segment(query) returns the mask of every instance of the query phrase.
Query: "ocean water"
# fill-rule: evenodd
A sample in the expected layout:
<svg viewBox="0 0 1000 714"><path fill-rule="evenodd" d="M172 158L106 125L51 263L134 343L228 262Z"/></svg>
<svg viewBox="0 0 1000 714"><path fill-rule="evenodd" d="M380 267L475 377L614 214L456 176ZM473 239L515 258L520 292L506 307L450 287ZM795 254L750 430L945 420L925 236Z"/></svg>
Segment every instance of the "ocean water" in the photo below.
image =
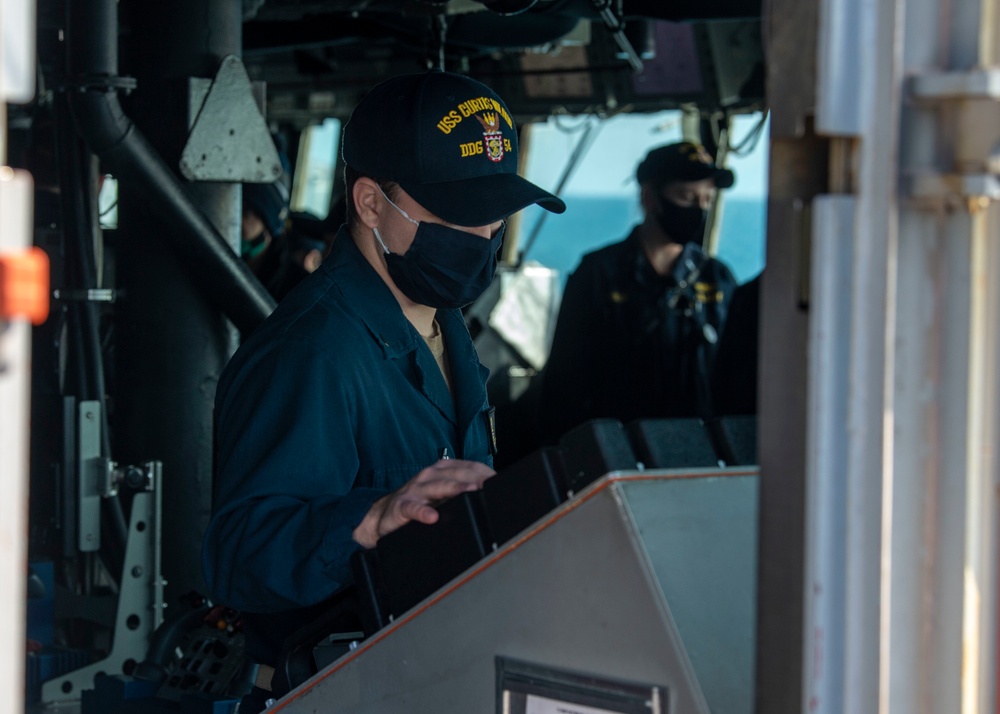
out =
<svg viewBox="0 0 1000 714"><path fill-rule="evenodd" d="M583 254L625 238L635 224L643 219L636 197L565 195L567 210L562 215L551 214L535 206L525 209L522 216L520 246L525 260L533 260L560 271L563 282L577 265ZM745 282L757 275L764 267L764 240L766 228L766 201L725 197L720 231L718 257L730 267L740 282ZM529 246L528 241L539 226L536 237Z"/></svg>

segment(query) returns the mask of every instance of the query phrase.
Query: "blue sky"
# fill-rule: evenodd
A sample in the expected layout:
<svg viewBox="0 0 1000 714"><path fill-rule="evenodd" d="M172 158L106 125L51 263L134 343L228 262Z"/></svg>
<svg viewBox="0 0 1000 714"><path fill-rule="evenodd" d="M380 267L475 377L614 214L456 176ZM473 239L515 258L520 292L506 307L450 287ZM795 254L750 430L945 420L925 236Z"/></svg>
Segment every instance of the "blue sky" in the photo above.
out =
<svg viewBox="0 0 1000 714"><path fill-rule="evenodd" d="M600 122L592 137L592 145L563 189L563 193L569 195L634 195L638 191L633 178L636 166L650 148L681 139L680 113L676 111L653 114L624 114L604 121L583 117L561 117L533 127L527 154L526 174L529 179L550 190L554 189L570 155L582 135L582 130L587 122ZM767 126L765 134L748 157L730 156L729 165L737 175L736 185L726 193L728 197L761 199L767 194ZM732 143L737 144L747 136L760 119L760 114L736 116L734 120Z"/></svg>

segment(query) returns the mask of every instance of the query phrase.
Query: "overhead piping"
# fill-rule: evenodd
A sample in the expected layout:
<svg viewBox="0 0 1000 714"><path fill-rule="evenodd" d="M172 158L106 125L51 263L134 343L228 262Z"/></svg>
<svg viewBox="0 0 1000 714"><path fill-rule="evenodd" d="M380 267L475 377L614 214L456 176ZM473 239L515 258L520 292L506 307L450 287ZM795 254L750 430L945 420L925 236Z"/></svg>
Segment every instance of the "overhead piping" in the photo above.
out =
<svg viewBox="0 0 1000 714"><path fill-rule="evenodd" d="M618 13L615 12L612 6L612 0L593 0L594 6L618 47L635 73L642 73L644 66L641 59L630 41L626 36L624 31L625 25L621 17L621 0L618 4Z"/></svg>
<svg viewBox="0 0 1000 714"><path fill-rule="evenodd" d="M76 84L68 93L77 129L95 154L113 170L119 179L132 182L144 191L150 208L160 218L176 226L177 230L164 232L176 254L184 257L183 264L191 273L199 289L244 333L251 331L271 313L275 306L274 300L204 214L190 201L181 182L124 112L118 98L118 88L125 84L118 74L118 21L116 0L83 0L69 3L68 74Z"/></svg>

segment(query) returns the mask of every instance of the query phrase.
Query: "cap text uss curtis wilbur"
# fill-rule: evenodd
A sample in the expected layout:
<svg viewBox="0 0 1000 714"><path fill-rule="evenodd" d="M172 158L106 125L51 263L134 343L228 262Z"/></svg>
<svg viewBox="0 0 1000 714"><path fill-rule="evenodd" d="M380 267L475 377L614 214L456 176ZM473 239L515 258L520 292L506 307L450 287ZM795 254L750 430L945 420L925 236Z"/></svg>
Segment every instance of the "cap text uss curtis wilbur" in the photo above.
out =
<svg viewBox="0 0 1000 714"><path fill-rule="evenodd" d="M476 112L485 110L498 112L509 127L513 128L513 122L506 109L493 99L485 97L468 100L459 104L457 110L452 110L438 122L437 127L445 134L449 134L453 128L465 118Z"/></svg>

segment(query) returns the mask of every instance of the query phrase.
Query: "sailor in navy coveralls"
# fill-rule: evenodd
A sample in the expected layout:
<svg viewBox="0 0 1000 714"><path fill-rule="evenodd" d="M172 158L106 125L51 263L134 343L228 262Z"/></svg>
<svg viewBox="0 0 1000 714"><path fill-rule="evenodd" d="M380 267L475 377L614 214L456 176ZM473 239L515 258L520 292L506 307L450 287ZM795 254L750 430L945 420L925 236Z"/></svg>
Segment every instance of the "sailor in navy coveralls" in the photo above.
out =
<svg viewBox="0 0 1000 714"><path fill-rule="evenodd" d="M517 130L503 101L483 84L456 74L435 71L391 79L375 87L355 109L342 138L349 212L326 261L291 293L241 347L222 374L216 397L217 474L213 515L205 538L203 566L215 601L245 612L248 655L266 671L273 667L282 638L302 623L300 614L351 582L350 556L410 521L434 523L436 502L480 487L491 474L495 444L485 386L488 371L481 365L459 308L475 300L492 281L507 216L534 202L558 213L565 209L561 200L517 176ZM269 677L257 677L258 697L269 696Z"/></svg>

